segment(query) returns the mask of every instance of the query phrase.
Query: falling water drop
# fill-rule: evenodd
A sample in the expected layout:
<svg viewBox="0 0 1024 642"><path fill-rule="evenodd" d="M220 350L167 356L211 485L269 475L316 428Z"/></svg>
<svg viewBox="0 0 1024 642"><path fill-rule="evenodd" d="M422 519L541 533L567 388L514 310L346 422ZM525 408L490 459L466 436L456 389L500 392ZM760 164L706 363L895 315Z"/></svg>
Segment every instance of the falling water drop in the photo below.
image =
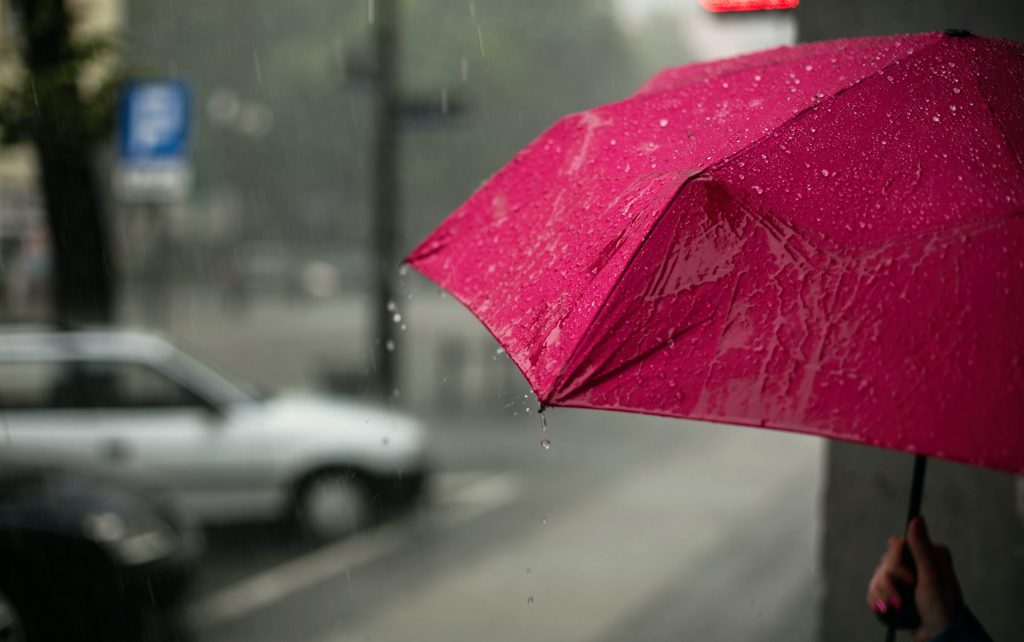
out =
<svg viewBox="0 0 1024 642"><path fill-rule="evenodd" d="M393 352L395 349L395 342L392 340L388 340L385 345L386 349L390 352Z"/></svg>
<svg viewBox="0 0 1024 642"><path fill-rule="evenodd" d="M533 605L534 603L534 599L532 595L527 597L527 605Z"/></svg>
<svg viewBox="0 0 1024 642"><path fill-rule="evenodd" d="M550 450L551 446L551 441L548 439L543 439L541 442L541 447L545 450Z"/></svg>

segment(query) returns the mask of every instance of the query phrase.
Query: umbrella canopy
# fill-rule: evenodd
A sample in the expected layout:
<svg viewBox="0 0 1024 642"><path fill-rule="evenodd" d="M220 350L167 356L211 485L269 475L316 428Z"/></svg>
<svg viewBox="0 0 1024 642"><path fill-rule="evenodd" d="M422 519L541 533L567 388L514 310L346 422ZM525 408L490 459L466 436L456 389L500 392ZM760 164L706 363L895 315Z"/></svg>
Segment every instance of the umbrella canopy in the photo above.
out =
<svg viewBox="0 0 1024 642"><path fill-rule="evenodd" d="M516 155L413 252L407 261L459 299L483 322L520 368L543 404L629 411L790 430L893 448L1024 474L1024 45L949 32L816 43L662 71L627 100L565 117Z"/></svg>

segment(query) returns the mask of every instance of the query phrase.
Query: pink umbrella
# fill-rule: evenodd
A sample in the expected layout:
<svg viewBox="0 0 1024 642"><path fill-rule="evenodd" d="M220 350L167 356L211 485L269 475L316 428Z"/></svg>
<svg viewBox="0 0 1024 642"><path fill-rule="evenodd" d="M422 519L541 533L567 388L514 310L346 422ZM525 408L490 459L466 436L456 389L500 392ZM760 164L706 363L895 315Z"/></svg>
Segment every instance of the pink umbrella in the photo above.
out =
<svg viewBox="0 0 1024 642"><path fill-rule="evenodd" d="M407 262L453 294L484 323L524 374L543 405L610 409L795 431L917 453L908 519L918 512L927 455L1024 474L1024 45L949 32L816 43L662 71L627 100L565 117L516 155L417 248ZM904 609L888 615L891 626L915 627L916 612Z"/></svg>
<svg viewBox="0 0 1024 642"><path fill-rule="evenodd" d="M610 409L797 431L1024 473L1024 45L951 32L812 43L661 72L627 100L565 117L516 155L417 248L407 261L459 299L485 324L525 375L543 405Z"/></svg>

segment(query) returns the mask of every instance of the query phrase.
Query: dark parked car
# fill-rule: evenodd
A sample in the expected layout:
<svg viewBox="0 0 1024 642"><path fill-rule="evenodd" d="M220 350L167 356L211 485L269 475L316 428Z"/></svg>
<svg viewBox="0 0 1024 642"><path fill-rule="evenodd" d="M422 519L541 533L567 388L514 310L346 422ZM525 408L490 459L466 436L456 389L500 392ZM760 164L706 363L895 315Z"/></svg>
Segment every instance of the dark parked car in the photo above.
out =
<svg viewBox="0 0 1024 642"><path fill-rule="evenodd" d="M175 622L177 609L201 549L201 537L189 518L171 507L95 474L0 461L0 639L29 642L68 641L180 640Z"/></svg>

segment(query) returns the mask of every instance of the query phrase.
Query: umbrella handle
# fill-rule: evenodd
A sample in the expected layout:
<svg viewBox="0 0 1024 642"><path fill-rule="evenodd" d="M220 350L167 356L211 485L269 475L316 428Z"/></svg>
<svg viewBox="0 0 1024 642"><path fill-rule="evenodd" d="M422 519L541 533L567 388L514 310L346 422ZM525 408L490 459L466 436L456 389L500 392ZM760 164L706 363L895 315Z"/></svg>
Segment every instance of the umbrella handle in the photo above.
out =
<svg viewBox="0 0 1024 642"><path fill-rule="evenodd" d="M914 601L914 585L898 585L901 603L899 608L878 615L879 619L888 626L886 638L886 642L894 642L897 629L913 629L920 625L921 620ZM906 537L910 521L920 513L927 457L922 455L915 455L912 483L906 522L905 537L902 553L902 562L916 577L916 566L906 541Z"/></svg>

